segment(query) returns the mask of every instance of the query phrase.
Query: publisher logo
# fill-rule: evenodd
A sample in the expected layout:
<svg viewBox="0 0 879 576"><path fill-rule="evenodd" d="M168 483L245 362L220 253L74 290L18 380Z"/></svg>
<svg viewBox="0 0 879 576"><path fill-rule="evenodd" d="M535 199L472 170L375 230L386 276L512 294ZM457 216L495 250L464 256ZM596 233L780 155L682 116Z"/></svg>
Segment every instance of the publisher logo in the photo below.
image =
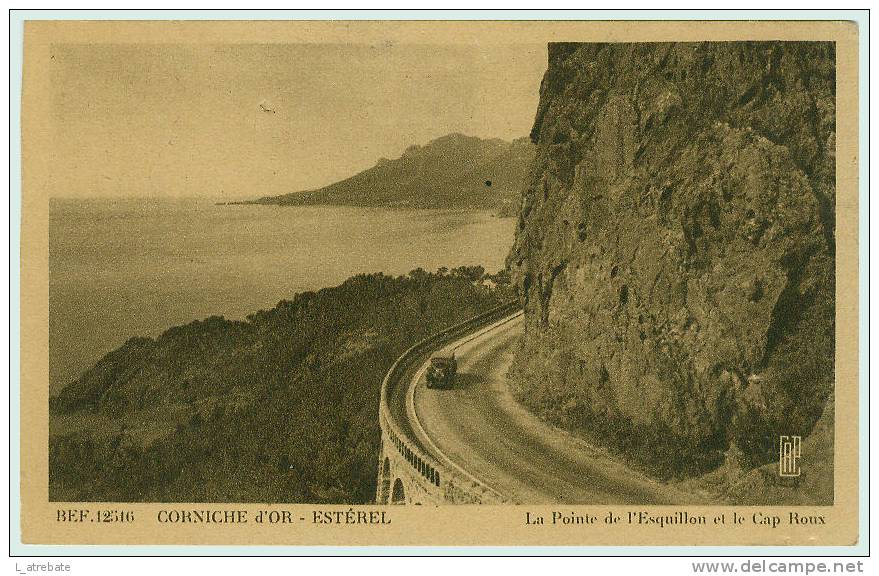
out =
<svg viewBox="0 0 879 576"><path fill-rule="evenodd" d="M779 445L779 475L782 477L799 477L801 472L799 462L801 455L801 436L793 436L781 435Z"/></svg>

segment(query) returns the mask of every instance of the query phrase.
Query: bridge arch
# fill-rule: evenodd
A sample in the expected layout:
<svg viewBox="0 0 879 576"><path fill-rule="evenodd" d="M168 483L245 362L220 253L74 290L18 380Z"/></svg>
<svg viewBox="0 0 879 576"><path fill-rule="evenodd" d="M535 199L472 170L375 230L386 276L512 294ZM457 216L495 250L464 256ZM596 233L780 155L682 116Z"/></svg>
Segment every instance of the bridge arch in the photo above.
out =
<svg viewBox="0 0 879 576"><path fill-rule="evenodd" d="M402 480L398 477L394 482L391 500L391 504L405 504L405 491Z"/></svg>
<svg viewBox="0 0 879 576"><path fill-rule="evenodd" d="M379 503L383 504L387 504L389 500L391 479L390 466L390 459L386 455L383 461L380 479L381 485L380 492Z"/></svg>

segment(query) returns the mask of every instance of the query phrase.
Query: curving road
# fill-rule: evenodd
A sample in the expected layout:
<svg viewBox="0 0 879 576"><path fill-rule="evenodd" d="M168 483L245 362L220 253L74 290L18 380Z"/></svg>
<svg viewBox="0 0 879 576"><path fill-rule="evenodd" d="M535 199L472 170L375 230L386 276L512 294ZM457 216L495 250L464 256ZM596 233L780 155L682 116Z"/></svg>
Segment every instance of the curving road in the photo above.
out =
<svg viewBox="0 0 879 576"><path fill-rule="evenodd" d="M450 390L427 389L424 376L428 363L412 366L400 386L389 399L389 407L402 425L404 433L437 460L481 482L498 493L502 498L516 503L671 504L696 503L699 498L648 478L609 458L583 441L544 423L517 404L508 389L505 377L522 329L521 311L488 328L452 343L446 348L455 348L459 366L455 387Z"/></svg>

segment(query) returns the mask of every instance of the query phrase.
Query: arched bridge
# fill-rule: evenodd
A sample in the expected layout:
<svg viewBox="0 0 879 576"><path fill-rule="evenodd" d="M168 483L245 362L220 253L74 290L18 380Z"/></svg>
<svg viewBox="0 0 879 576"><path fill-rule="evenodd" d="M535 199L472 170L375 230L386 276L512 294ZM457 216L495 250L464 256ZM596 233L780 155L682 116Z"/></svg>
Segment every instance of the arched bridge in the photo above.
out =
<svg viewBox="0 0 879 576"><path fill-rule="evenodd" d="M376 501L381 504L499 503L505 500L502 495L444 458L430 443L430 439L416 431L417 418L413 418L413 382L420 378L430 354L471 334L478 334L522 314L518 302L510 302L431 336L413 346L397 359L386 375L382 384L379 414L382 440L378 473Z"/></svg>

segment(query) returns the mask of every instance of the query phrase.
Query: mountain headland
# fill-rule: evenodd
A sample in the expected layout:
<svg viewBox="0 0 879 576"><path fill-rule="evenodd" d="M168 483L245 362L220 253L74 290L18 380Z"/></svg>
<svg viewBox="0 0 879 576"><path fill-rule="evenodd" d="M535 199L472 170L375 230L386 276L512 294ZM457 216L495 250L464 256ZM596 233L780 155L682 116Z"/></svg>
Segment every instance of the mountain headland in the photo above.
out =
<svg viewBox="0 0 879 576"><path fill-rule="evenodd" d="M320 204L386 207L463 209L491 209L500 211L504 215L514 215L518 207L518 200L534 155L534 146L527 137L508 142L498 139L482 139L455 133L434 140L422 146L411 146L397 159L379 159L375 166L351 177L319 189L267 197L245 202L249 204L294 205L315 205Z"/></svg>

